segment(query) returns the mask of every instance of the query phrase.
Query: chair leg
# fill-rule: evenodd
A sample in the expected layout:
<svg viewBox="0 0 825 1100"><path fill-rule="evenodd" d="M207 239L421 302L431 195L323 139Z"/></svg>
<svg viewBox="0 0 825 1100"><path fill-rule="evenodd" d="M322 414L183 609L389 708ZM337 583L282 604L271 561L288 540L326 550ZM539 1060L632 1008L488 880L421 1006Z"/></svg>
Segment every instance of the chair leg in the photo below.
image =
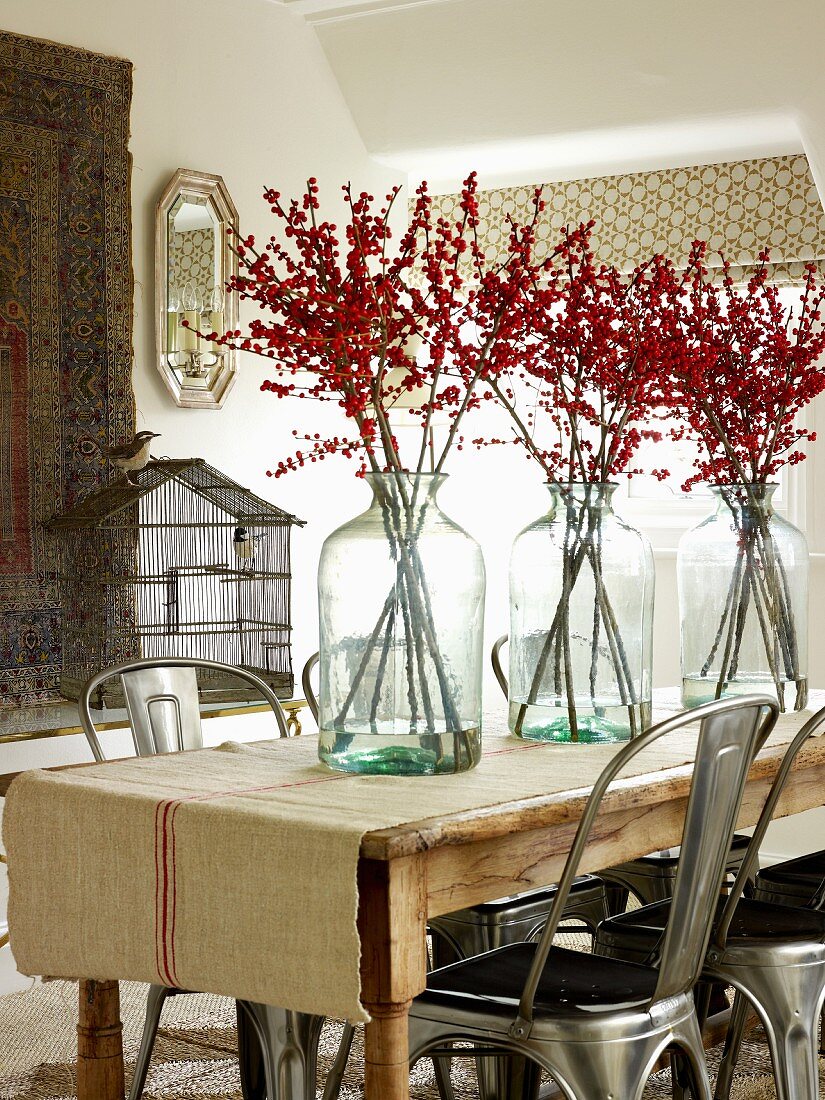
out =
<svg viewBox="0 0 825 1100"><path fill-rule="evenodd" d="M570 912L564 914L563 920L576 919L581 921L590 935L594 936L599 924L610 915L607 894L609 888L605 886L605 891L602 897L597 901L579 905L572 908ZM563 933L567 930L563 926L559 931ZM539 938L537 934L534 938Z"/></svg>
<svg viewBox="0 0 825 1100"><path fill-rule="evenodd" d="M248 1014L258 1035L262 1047L268 1100L316 1100L317 1059L318 1042L324 1018L253 1002L244 1001L238 1003Z"/></svg>
<svg viewBox="0 0 825 1100"><path fill-rule="evenodd" d="M605 892L607 912L609 917L620 915L626 911L629 898L629 889L614 882L606 883Z"/></svg>
<svg viewBox="0 0 825 1100"><path fill-rule="evenodd" d="M816 1029L818 1022L818 1013L815 1009L808 1018L807 1025L802 1021L795 1025L792 1017L785 1016L784 1012L772 1012L771 1029L775 1033L771 1048L776 1086L777 1100L819 1100L818 1047Z"/></svg>
<svg viewBox="0 0 825 1100"><path fill-rule="evenodd" d="M696 1100L692 1087L694 1073L683 1049L671 1051L670 1057L671 1079L671 1092L672 1100Z"/></svg>
<svg viewBox="0 0 825 1100"><path fill-rule="evenodd" d="M339 1095L343 1077L346 1069L355 1034L355 1026L347 1022L344 1027L336 1056L328 1074L323 1093L323 1100L336 1100Z"/></svg>
<svg viewBox="0 0 825 1100"><path fill-rule="evenodd" d="M819 1100L819 1086L817 1027L825 978L825 967L819 965L779 966L741 968L741 982L758 1013L765 1029L773 1064L777 1100Z"/></svg>
<svg viewBox="0 0 825 1100"><path fill-rule="evenodd" d="M812 1028L806 1035L802 1029L796 1030L783 1028L783 1033L779 1035L772 1051L776 1084L777 1100L818 1100L819 1094L818 1085L819 1079L816 1035Z"/></svg>
<svg viewBox="0 0 825 1100"><path fill-rule="evenodd" d="M711 1001L711 995L713 988L713 983L699 981L694 990L694 996L696 1007L696 1012L697 1018L701 1027L708 1018Z"/></svg>
<svg viewBox="0 0 825 1100"><path fill-rule="evenodd" d="M486 1057L476 1059L479 1093L479 1100L535 1100L539 1092L541 1069L535 1062L518 1055L509 1055L500 1057Z"/></svg>
<svg viewBox="0 0 825 1100"><path fill-rule="evenodd" d="M714 1100L729 1100L735 1068L738 1061L750 1006L748 1001L738 989L735 994L722 1057L719 1067L714 1095Z"/></svg>
<svg viewBox="0 0 825 1100"><path fill-rule="evenodd" d="M250 1092L249 1100L277 1100L278 1095L273 1060L269 1049L265 1032L266 1020L264 1011L265 1006L239 1000L235 1002L239 1025L242 1016L246 1023L242 1025L243 1041L239 1033L239 1057L245 1059L248 1054L250 1060L248 1065L241 1065L240 1073L244 1100L247 1100L247 1088ZM263 1092L261 1092L261 1071L263 1078Z"/></svg>
<svg viewBox="0 0 825 1100"><path fill-rule="evenodd" d="M142 1035L134 1072L128 1095L128 1100L139 1100L142 1095L148 1071L163 1006L170 991L167 987L159 985L151 985L148 991L146 1013Z"/></svg>
<svg viewBox="0 0 825 1100"><path fill-rule="evenodd" d="M688 1090L684 1093L698 1100L712 1100L712 1096L700 1027L697 1019L693 1018L687 1022L679 1039L681 1069L689 1079Z"/></svg>
<svg viewBox="0 0 825 1100"><path fill-rule="evenodd" d="M575 1042L553 1043L548 1051L546 1044L528 1042L527 1048L537 1063L549 1071L569 1100L587 1100L612 1097L616 1100L640 1100L650 1072L660 1049L661 1035L651 1035L637 1038L632 1042L618 1040L595 1044L586 1044ZM699 1093L700 1100L710 1100L710 1094Z"/></svg>
<svg viewBox="0 0 825 1100"><path fill-rule="evenodd" d="M251 1016L242 1002L236 1001L239 1070L241 1083L241 1092L243 1100L267 1100L266 1070L260 1036Z"/></svg>
<svg viewBox="0 0 825 1100"><path fill-rule="evenodd" d="M441 1058L437 1057L432 1059L434 1072L438 1093L441 1100L455 1100L455 1096L451 1080L451 1070L452 1060L447 1058Z"/></svg>

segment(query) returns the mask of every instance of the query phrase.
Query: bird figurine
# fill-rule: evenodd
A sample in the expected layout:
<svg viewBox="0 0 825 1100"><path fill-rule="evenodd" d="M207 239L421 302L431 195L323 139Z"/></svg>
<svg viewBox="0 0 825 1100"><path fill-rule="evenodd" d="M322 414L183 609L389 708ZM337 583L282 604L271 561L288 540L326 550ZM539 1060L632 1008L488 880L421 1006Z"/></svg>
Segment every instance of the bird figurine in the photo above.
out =
<svg viewBox="0 0 825 1100"><path fill-rule="evenodd" d="M243 565L244 570L254 568L254 560L258 541L263 538L263 534L250 534L246 527L238 526L234 528L233 543L233 550L236 557Z"/></svg>
<svg viewBox="0 0 825 1100"><path fill-rule="evenodd" d="M131 475L145 468L150 459L150 450L152 439L159 437L159 433L154 433L150 431L141 431L129 442L108 448L102 448L102 454L110 460L112 464L125 473L126 481L135 486L137 482Z"/></svg>

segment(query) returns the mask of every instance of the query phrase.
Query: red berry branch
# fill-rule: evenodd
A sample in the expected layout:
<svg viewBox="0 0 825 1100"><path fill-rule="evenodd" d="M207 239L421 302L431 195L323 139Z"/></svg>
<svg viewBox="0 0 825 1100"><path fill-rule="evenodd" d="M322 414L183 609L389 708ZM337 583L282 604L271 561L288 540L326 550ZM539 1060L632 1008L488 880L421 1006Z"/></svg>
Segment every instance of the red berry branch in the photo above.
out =
<svg viewBox="0 0 825 1100"><path fill-rule="evenodd" d="M532 253L539 198L531 225L512 229L506 256L500 264L488 265L478 242L477 182L474 173L465 181L457 219L436 218L426 184L417 189L409 224L394 250L390 221L399 190L395 187L377 211L373 196L343 187L347 218L342 230L321 216L316 180L309 180L304 197L285 202L276 190L264 194L281 230L262 245L250 236L237 242L240 272L229 287L261 309L243 336L239 330L221 335L218 342L268 358L277 372L261 388L278 396L336 402L357 429L344 440L308 439L309 447L278 463L275 476L336 453L361 457L360 472L405 469L388 414L403 402L422 431L416 472L422 473L428 453L435 471L441 472L463 417L491 395L479 382L513 367L523 326L522 314L533 277ZM431 421L437 412L446 412L449 423L446 440L437 457L432 450Z"/></svg>
<svg viewBox="0 0 825 1100"><path fill-rule="evenodd" d="M494 379L490 383L514 422L517 437L542 468L550 482L606 482L618 475L632 476L644 472L632 464L642 440L660 440L663 434L653 426L661 388L662 344L671 331L663 312L663 292L669 272L659 256L625 276L612 267L597 265L591 246L592 222L563 233L554 266L536 272L532 307L521 312L526 322L521 359L509 381ZM667 470L650 470L660 480L668 476Z"/></svg>
<svg viewBox="0 0 825 1100"><path fill-rule="evenodd" d="M825 388L821 315L825 289L809 268L796 312L785 309L769 279L767 252L745 287L737 286L724 258L720 281L709 277L704 244L695 244L684 272L659 255L626 274L597 262L591 246L591 223L563 233L558 247L541 263L534 258L537 224L544 207L539 189L525 225L508 218L504 257L491 263L479 242L478 181L472 173L465 182L455 218L437 217L425 183L416 190L408 225L395 242L391 230L397 187L378 205L373 196L343 188L346 217L341 228L323 216L315 179L301 198L287 201L274 189L264 192L277 226L269 240L238 239L239 273L229 287L258 310L245 334L235 330L210 339L265 357L273 371L261 389L281 398L335 402L350 426L332 437L295 431L301 447L276 465L275 477L335 454L359 460L358 473L394 473L400 504L386 525L399 563L403 619L440 668L436 640L426 635L428 593L419 562L404 555L422 520L415 474L442 473L452 447L463 446L462 421L485 401L494 400L508 415L514 438L557 488L575 482L593 485L645 472L664 479L666 469L641 470L636 453L644 440L661 441L663 416L680 418L670 436L692 440L702 451L686 487L701 480L739 488L730 498L741 536L742 555L708 668L721 647L726 655L718 686L734 675L745 615L743 600L757 603L774 681L800 680L794 626L787 586L773 552L767 518L746 519L743 503L756 506L751 486L765 484L783 466L801 461L814 434L798 422L801 409ZM574 517L568 500L569 522L563 596L541 662L551 661L557 683L570 654L564 605L585 565L592 575L602 630L614 658L623 701L632 709L638 700L598 561L598 515L594 507ZM402 413L421 430L416 462L407 469L390 416ZM462 729L441 670L442 699L452 732ZM445 438L437 451L432 430L435 416L448 420ZM498 435L471 439L477 447L502 443ZM532 694L538 692L544 668L539 664Z"/></svg>
<svg viewBox="0 0 825 1100"><path fill-rule="evenodd" d="M673 327L668 376L673 384L664 394L683 421L673 435L692 440L702 451L684 489L698 482L751 484L766 483L786 464L793 465L805 459L804 443L816 436L797 421L800 411L825 388L825 374L821 362L825 347L825 331L820 324L825 285L817 281L815 266L809 265L796 308L782 306L777 286L768 283L769 252L761 252L757 269L743 288L734 283L728 261L722 256L722 282L713 279L706 265L706 244L695 242L686 271L681 276L672 270L669 297L669 318Z"/></svg>

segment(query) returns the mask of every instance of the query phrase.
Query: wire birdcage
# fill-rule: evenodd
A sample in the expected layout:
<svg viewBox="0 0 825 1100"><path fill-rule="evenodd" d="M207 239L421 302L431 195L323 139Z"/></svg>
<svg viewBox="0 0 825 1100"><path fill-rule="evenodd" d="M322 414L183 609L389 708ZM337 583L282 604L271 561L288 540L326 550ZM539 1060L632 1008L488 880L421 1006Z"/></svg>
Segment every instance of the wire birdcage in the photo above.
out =
<svg viewBox="0 0 825 1100"><path fill-rule="evenodd" d="M294 687L291 653L291 528L304 522L259 498L201 459L152 460L144 469L95 492L48 524L61 541L61 583L64 612L62 694L76 699L84 682L100 669L138 657L172 656L205 658L249 669L264 678L281 698L291 697ZM198 675L202 698L218 701L244 699L249 690L209 673ZM108 683L100 704L120 706L119 684Z"/></svg>

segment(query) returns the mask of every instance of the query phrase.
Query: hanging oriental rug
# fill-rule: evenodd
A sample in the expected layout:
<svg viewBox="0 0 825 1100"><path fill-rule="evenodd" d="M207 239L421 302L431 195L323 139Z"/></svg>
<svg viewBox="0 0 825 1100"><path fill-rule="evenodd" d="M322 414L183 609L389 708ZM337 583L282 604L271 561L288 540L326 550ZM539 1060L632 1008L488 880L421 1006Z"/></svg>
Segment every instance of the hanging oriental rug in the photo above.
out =
<svg viewBox="0 0 825 1100"><path fill-rule="evenodd" d="M61 660L61 622L55 542L42 523L106 480L107 470L99 448L131 437L135 425L131 375L132 286L130 235L130 164L128 152L131 63L68 47L0 31L0 704L21 706L57 698Z"/></svg>

